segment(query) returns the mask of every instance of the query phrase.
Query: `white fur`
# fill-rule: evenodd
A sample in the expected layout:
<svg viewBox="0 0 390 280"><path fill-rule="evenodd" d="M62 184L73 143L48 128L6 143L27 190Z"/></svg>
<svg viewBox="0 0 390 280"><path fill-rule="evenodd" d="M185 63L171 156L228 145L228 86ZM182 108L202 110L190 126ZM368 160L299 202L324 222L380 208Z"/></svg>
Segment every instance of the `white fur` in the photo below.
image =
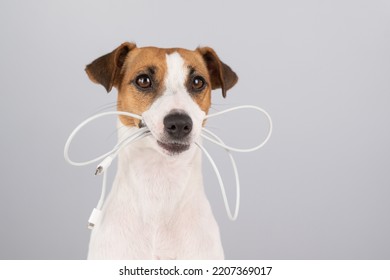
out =
<svg viewBox="0 0 390 280"><path fill-rule="evenodd" d="M219 230L204 192L201 168L201 152L193 142L199 140L204 113L192 99L186 89L184 84L188 71L182 58L177 52L166 56L167 70L165 77L165 91L161 97L155 101L143 115L145 122L153 134L124 148L120 153L118 159L118 170L110 193L103 208L102 219L93 229L90 242L88 259L224 259L223 251L220 239ZM188 114L193 122L193 129L191 133L191 144L190 149L178 155L171 156L163 152L156 140L164 137L163 122L164 117L173 110L179 110ZM136 127L129 130L134 131Z"/></svg>
<svg viewBox="0 0 390 280"><path fill-rule="evenodd" d="M205 114L193 100L190 96L184 85L188 71L182 58L177 52L170 55L167 55L166 59L167 63L167 73L164 81L166 90L160 98L155 101L147 111L143 113L143 117L149 129L151 129L153 136L157 139L163 138L164 131L163 118L173 110L183 111L189 115L193 121L192 136L193 140L197 140L193 138L199 136Z"/></svg>

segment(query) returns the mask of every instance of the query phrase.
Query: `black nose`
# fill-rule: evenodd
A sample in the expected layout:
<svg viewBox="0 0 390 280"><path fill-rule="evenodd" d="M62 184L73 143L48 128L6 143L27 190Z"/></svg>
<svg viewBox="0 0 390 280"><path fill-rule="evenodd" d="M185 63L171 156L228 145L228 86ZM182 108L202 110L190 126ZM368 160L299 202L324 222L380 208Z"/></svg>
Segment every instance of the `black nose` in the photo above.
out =
<svg viewBox="0 0 390 280"><path fill-rule="evenodd" d="M187 115L182 113L173 113L171 114L170 114L165 117L163 122L165 131L173 138L178 139L184 138L186 136L191 132L193 123L192 122L191 118Z"/></svg>

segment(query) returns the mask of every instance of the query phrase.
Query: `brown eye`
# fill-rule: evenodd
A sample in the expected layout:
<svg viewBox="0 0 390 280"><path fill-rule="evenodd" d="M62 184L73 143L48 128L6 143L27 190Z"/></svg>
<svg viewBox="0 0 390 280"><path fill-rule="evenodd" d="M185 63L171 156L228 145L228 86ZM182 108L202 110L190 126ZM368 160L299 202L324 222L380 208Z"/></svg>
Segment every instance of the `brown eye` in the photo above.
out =
<svg viewBox="0 0 390 280"><path fill-rule="evenodd" d="M142 74L137 77L135 81L137 86L141 88L141 89L145 89L150 88L152 84L151 80L149 76L145 74Z"/></svg>
<svg viewBox="0 0 390 280"><path fill-rule="evenodd" d="M205 85L205 82L203 78L199 76L197 76L193 78L192 83L192 88L197 91L199 91L203 89Z"/></svg>

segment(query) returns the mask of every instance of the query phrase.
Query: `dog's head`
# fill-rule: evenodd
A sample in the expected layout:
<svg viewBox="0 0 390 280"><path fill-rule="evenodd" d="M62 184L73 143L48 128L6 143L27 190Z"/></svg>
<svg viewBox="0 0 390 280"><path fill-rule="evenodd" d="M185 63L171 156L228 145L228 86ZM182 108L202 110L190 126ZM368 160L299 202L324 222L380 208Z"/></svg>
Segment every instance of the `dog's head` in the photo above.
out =
<svg viewBox="0 0 390 280"><path fill-rule="evenodd" d="M200 135L204 117L208 112L211 102L211 93L213 89L221 88L223 96L226 97L226 92L236 84L238 78L231 68L220 60L214 50L208 47L198 48L194 51L179 48L165 49L152 47L138 48L134 43L124 43L113 51L95 60L86 67L86 72L91 80L104 86L109 93L114 86L118 89L118 110L134 113L143 116L144 122L130 117L120 116L120 120L125 126L141 127L145 125L149 128L154 138L152 145L166 154L173 155L188 150L191 145Z"/></svg>

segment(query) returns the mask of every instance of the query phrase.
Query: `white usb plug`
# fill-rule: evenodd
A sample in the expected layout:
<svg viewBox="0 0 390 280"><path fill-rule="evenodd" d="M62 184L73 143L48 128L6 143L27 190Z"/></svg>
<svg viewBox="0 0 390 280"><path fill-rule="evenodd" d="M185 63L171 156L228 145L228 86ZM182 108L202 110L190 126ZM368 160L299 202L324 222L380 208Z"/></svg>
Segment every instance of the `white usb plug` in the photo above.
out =
<svg viewBox="0 0 390 280"><path fill-rule="evenodd" d="M88 227L89 229L93 229L95 225L99 222L101 215L101 210L94 208L89 218L88 223Z"/></svg>
<svg viewBox="0 0 390 280"><path fill-rule="evenodd" d="M110 155L111 156L107 156L97 167L95 173L95 175L99 175L106 171L107 169L111 164L114 158L114 157Z"/></svg>

